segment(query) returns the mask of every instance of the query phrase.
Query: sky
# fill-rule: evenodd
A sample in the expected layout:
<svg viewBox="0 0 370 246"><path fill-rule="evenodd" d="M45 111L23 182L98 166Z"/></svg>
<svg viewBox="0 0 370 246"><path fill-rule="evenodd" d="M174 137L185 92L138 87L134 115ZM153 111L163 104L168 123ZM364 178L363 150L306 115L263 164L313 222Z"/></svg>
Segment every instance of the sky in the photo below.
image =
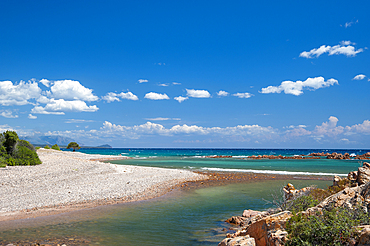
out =
<svg viewBox="0 0 370 246"><path fill-rule="evenodd" d="M72 138L82 145L93 146L108 144L115 147L231 148L370 148L370 31L369 1L162 1L87 1L75 0L35 1L0 0L0 131L15 130L21 136L57 135Z"/></svg>

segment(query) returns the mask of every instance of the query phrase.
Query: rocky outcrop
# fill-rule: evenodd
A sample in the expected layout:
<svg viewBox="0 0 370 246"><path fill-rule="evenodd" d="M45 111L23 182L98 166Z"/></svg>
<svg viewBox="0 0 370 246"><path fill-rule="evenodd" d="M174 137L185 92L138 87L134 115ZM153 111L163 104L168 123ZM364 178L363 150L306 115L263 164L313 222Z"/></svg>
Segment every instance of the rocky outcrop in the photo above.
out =
<svg viewBox="0 0 370 246"><path fill-rule="evenodd" d="M358 241L357 246L366 246L370 245L370 225L366 225L364 226L360 226L356 228L359 230L360 235Z"/></svg>
<svg viewBox="0 0 370 246"><path fill-rule="evenodd" d="M358 155L356 156L355 154L343 153L345 154L333 152L334 153L326 153L323 152L319 153L311 153L307 156L318 157L325 157L328 159L344 159L342 160L349 159L354 159L365 160L370 159L370 152L368 152L362 155Z"/></svg>
<svg viewBox="0 0 370 246"><path fill-rule="evenodd" d="M283 245L285 241L287 233L285 233L285 226L286 222L292 215L290 211L284 211L279 213L265 216L264 217L260 214L257 215L251 218L251 223L248 225L242 228L234 234L228 234L227 237L230 238L235 238L248 235L255 239L256 246L263 245L271 246L274 245Z"/></svg>
<svg viewBox="0 0 370 246"><path fill-rule="evenodd" d="M305 195L315 187L311 186L313 187L306 187L298 190L290 183L288 183L283 189L285 201L288 201L300 196Z"/></svg>
<svg viewBox="0 0 370 246"><path fill-rule="evenodd" d="M233 238L226 238L217 245L219 246L255 246L255 239L250 237L249 235L245 236L241 236Z"/></svg>

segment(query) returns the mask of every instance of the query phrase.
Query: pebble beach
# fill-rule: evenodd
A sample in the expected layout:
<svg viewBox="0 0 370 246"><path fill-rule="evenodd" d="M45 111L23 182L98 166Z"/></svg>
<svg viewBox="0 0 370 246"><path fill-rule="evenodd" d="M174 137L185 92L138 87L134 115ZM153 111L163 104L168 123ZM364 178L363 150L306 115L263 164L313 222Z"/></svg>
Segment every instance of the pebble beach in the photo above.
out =
<svg viewBox="0 0 370 246"><path fill-rule="evenodd" d="M69 152L41 149L37 152L43 164L35 166L10 166L0 169L0 221L45 215L87 207L120 202L144 200L162 195L181 183L188 181L207 180L207 176L184 170L158 168L150 167L119 165L104 163L98 160L123 158L119 156L94 155L77 152Z"/></svg>

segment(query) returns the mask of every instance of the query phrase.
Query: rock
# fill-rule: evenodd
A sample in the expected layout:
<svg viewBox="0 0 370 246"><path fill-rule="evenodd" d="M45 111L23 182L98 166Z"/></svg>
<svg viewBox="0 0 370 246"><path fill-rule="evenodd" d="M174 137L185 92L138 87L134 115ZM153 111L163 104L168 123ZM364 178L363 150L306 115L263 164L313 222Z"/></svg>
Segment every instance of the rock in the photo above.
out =
<svg viewBox="0 0 370 246"><path fill-rule="evenodd" d="M225 222L232 224L238 225L242 226L244 224L245 218L241 216L232 216L232 217L226 220Z"/></svg>
<svg viewBox="0 0 370 246"><path fill-rule="evenodd" d="M353 172L349 172L347 177L348 179L349 180L353 182L353 181L357 181L358 173L358 171L351 171Z"/></svg>
<svg viewBox="0 0 370 246"><path fill-rule="evenodd" d="M295 189L295 188L292 184L288 183L284 188L283 186L284 197L286 201L288 201L300 196L305 195L311 190L315 187L306 187L299 190Z"/></svg>
<svg viewBox="0 0 370 246"><path fill-rule="evenodd" d="M269 238L275 242L278 241L279 235L285 234L281 232L278 234L273 234L280 230L280 231L284 231L285 226L286 222L293 214L289 211L284 211L279 213L271 215L266 216L252 223L241 230L233 234L226 235L230 238L236 238L236 237L249 235L249 236L254 238L257 246L274 245L272 241L270 243ZM268 236L270 231L270 237Z"/></svg>
<svg viewBox="0 0 370 246"><path fill-rule="evenodd" d="M257 215L261 213L262 212L258 211L247 209L249 210L244 210L242 216L242 217L249 218Z"/></svg>
<svg viewBox="0 0 370 246"><path fill-rule="evenodd" d="M364 225L366 226L361 226L356 228L361 229L359 238L357 244L358 242L357 246L366 246L370 245L370 225Z"/></svg>
<svg viewBox="0 0 370 246"><path fill-rule="evenodd" d="M333 179L333 186L339 186L339 182L342 180L339 176L335 175Z"/></svg>
<svg viewBox="0 0 370 246"><path fill-rule="evenodd" d="M360 167L358 168L357 177L357 181L359 185L365 184L366 183L370 181L370 164L366 162L364 162L362 167Z"/></svg>
<svg viewBox="0 0 370 246"><path fill-rule="evenodd" d="M284 230L272 230L268 232L268 239L269 245L274 246L278 246L285 245L285 243L287 240L287 238L288 232Z"/></svg>
<svg viewBox="0 0 370 246"><path fill-rule="evenodd" d="M240 237L230 238L226 238L217 245L219 246L255 246L255 239L250 237L251 236L238 236Z"/></svg>

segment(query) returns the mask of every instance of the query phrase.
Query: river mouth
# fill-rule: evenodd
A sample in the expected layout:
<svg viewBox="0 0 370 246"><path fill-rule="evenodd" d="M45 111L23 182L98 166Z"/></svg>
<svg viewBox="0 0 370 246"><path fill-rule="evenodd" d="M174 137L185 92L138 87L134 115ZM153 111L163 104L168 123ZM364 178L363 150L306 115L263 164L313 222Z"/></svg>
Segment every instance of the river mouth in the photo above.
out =
<svg viewBox="0 0 370 246"><path fill-rule="evenodd" d="M259 180L258 182L238 183L227 184L220 186L197 187L193 189L178 189L161 197L144 201L102 206L69 212L50 216L11 221L0 222L0 244L4 246L8 243L31 242L47 243L51 245L63 244L70 245L210 245L215 245L223 239L231 226L223 221L229 217L241 214L244 209L262 210L271 207L265 200L272 200L271 194L279 194L282 186L289 182L300 188L314 184L325 189L332 182L320 180Z"/></svg>

